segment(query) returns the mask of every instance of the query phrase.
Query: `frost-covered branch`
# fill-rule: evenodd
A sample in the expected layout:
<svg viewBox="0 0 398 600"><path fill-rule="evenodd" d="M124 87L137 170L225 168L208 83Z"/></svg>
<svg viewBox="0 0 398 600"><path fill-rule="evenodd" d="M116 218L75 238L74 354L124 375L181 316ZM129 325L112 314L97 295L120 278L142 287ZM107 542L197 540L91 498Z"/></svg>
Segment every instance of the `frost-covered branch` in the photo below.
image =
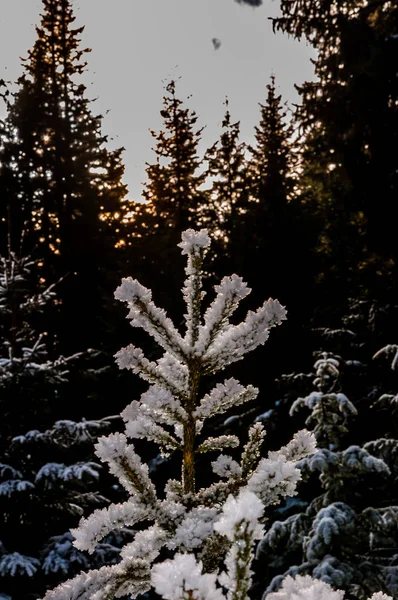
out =
<svg viewBox="0 0 398 600"><path fill-rule="evenodd" d="M279 591L271 593L266 596L266 600L344 600L344 592L340 590L334 590L331 585L319 579L315 579L308 575L298 575L295 577L288 575L283 581L283 585ZM381 592L377 592L370 597L369 600L393 600L392 597Z"/></svg>
<svg viewBox="0 0 398 600"><path fill-rule="evenodd" d="M185 398L186 392L186 386L182 387L179 381L174 380L167 377L159 364L148 360L141 349L131 344L116 353L115 358L120 369L129 369L138 374L145 380L150 383L159 385L168 390L171 394L180 398Z"/></svg>
<svg viewBox="0 0 398 600"><path fill-rule="evenodd" d="M186 324L187 322L187 334L186 339L189 346L192 350L198 338L201 314L202 286L202 269L203 261L206 250L210 245L210 239L208 235L207 230L203 229L198 232L190 229L182 233L182 242L178 245L182 250L182 254L188 256L186 271L187 278L184 285L183 292L184 297L187 307Z"/></svg>
<svg viewBox="0 0 398 600"><path fill-rule="evenodd" d="M245 354L253 350L267 341L270 328L280 324L286 317L286 309L276 300L269 299L264 305L255 312L249 311L249 312L244 322L236 326L230 325L225 330L208 349L203 358L205 369L210 372L214 372L223 369L230 364L242 359Z"/></svg>
<svg viewBox="0 0 398 600"><path fill-rule="evenodd" d="M117 528L132 526L140 521L153 517L153 511L146 505L141 504L133 500L130 500L122 504L112 504L106 508L94 511L89 517L81 520L78 528L70 530L75 538L74 546L82 550L86 550L91 553L94 552L96 544Z"/></svg>
<svg viewBox="0 0 398 600"><path fill-rule="evenodd" d="M221 413L227 412L230 408L241 405L256 398L258 393L258 389L250 385L246 387L242 386L236 379L230 378L222 384L217 384L210 393L205 395L200 402L199 407L194 411L194 416L200 419L205 419Z"/></svg>
<svg viewBox="0 0 398 600"><path fill-rule="evenodd" d="M228 277L224 277L220 284L214 288L217 293L217 296L207 310L204 316L204 324L200 329L199 338L195 347L195 353L200 356L204 354L212 343L214 342L217 336L228 328L229 319L238 307L241 300L247 296L251 291L243 281L242 278L235 275Z"/></svg>
<svg viewBox="0 0 398 600"><path fill-rule="evenodd" d="M152 292L148 289L141 285L138 281L129 277L122 280L122 284L117 288L114 295L116 299L126 302L130 310L127 316L131 321L132 326L142 328L154 338L165 350L170 352L180 359L184 360L186 356L187 347L179 333L163 309L159 309L152 301Z"/></svg>

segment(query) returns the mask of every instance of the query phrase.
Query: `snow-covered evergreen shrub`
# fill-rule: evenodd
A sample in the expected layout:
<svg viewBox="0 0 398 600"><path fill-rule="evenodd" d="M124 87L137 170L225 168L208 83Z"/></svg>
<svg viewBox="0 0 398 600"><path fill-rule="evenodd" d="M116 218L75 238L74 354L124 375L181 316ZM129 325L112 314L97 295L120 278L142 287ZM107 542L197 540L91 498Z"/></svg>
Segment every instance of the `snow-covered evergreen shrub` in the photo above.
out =
<svg viewBox="0 0 398 600"><path fill-rule="evenodd" d="M109 539L90 560L75 549L68 529L77 524L80 517L95 507L107 505L112 486L102 466L93 455L93 445L98 436L109 430L109 420L76 422L65 419L54 422L59 414L71 412L70 401L72 392L65 396L72 372L76 378L78 360L88 362L95 354L92 350L67 357L57 356L47 346L45 326L48 306L55 298L54 285L43 288L37 277L38 265L28 257L20 258L10 252L9 257L0 259L0 406L2 421L0 435L0 589L14 600L37 598L67 576L72 576L83 567L99 566L118 560L118 553ZM66 397L68 401L66 407L62 400Z"/></svg>
<svg viewBox="0 0 398 600"><path fill-rule="evenodd" d="M315 451L315 438L305 430L298 432L287 445L263 458L259 455L265 431L259 422L251 428L239 459L223 451L237 448L241 441L235 436L204 437L203 432L206 421L255 398L258 391L231 378L209 390L203 385L202 377L220 371L266 341L271 327L279 325L287 313L278 301L270 299L238 325L231 324L230 319L240 302L251 291L238 275L224 278L216 288L216 296L202 316L202 266L205 253L210 243L206 230L183 232L181 247L188 260L183 293L187 308L185 335L181 334L162 310L153 304L151 291L132 278L125 278L115 294L116 298L127 303L132 326L144 328L160 345L165 352L157 361L149 360L140 349L130 344L116 354L119 366L137 373L151 384L139 401L133 400L122 414L126 424L125 432L102 437L96 445L96 451L130 495L129 501L95 511L91 516L82 519L78 528L73 531L76 548L93 553L101 540L111 532L127 526L133 528L135 539L121 549L121 560L118 564L82 573L46 595L46 600L103 600L127 595L133 598L153 588L166 598L221 599L227 589L229 598L245 600L250 587L252 553L255 543L263 534L261 519L265 507L293 494L300 476L296 463ZM169 480L162 494L157 491L149 476L148 466L142 463L130 439L154 440L164 455L177 452L181 457L181 480ZM197 457L208 453L217 480L208 487L198 488L196 481Z"/></svg>
<svg viewBox="0 0 398 600"><path fill-rule="evenodd" d="M267 600L345 600L344 592L340 590L335 590L328 584L319 579L314 579L308 575L293 577L289 575L284 580L281 589L277 592L272 592L267 596ZM392 600L392 598L381 592L378 592L373 594L369 600Z"/></svg>
<svg viewBox="0 0 398 600"><path fill-rule="evenodd" d="M93 556L85 556L72 545L73 537L67 529L76 525L81 517L97 507L109 504L108 494L112 491L112 486L102 466L93 455L93 444L99 436L111 428L107 420L75 422L64 420L58 422L50 429L42 433L35 429L13 439L0 464L0 512L2 516L2 524L0 530L0 588L9 594L12 600L22 600L40 596L67 576L73 576L83 568L92 568L119 561L119 547L127 535L121 535L110 537L98 546ZM113 492L113 498L122 496Z"/></svg>
<svg viewBox="0 0 398 600"><path fill-rule="evenodd" d="M313 429L318 445L316 452L298 463L304 477L313 482L318 478L321 487L305 508L297 504L296 511L285 519L275 521L257 548L258 564L267 563L276 575L264 594L264 598L276 589L286 575L309 574L335 587L346 590L350 599L363 600L380 590L395 596L398 592L398 568L391 541L396 533L397 521L396 507L390 505L384 506L380 490L393 488L390 465L375 451L374 444L357 445L352 444L347 448L342 448L342 440L346 434L349 419L356 416L357 410L340 388L340 367L342 359L323 352L315 363L315 390L292 404L291 415L300 407L309 408L310 414L305 424ZM389 561L382 562L376 549L382 537L387 543Z"/></svg>

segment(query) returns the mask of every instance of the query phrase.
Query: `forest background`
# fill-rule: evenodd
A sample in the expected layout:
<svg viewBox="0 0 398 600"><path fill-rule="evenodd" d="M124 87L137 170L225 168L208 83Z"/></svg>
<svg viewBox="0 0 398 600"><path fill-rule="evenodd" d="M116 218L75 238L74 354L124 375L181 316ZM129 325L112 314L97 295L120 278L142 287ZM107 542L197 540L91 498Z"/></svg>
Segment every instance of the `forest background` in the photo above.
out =
<svg viewBox="0 0 398 600"><path fill-rule="evenodd" d="M344 445L365 443L374 438L396 441L396 433L390 419L392 408L372 414L374 402L385 393L395 399L393 376L371 357L386 344L392 356L397 338L397 243L395 211L398 182L398 10L392 1L280 0L280 16L272 20L275 30L308 41L316 51L314 81L298 82L299 104L289 108L278 92L277 74L268 81L252 145L241 139L240 126L227 101L219 139L205 151L199 150L203 129L189 99L180 98L178 81L166 81L161 113L163 128L153 132L154 157L147 165L143 196L147 203L129 201L123 179L123 149L110 149L101 129L102 119L80 78L86 67L86 51L80 44L82 29L74 26L73 4L67 0L45 0L35 42L23 64L23 74L16 83L0 81L7 116L0 122L0 252L2 256L0 298L2 355L0 369L2 426L0 431L2 528L0 574L5 597L34 598L85 563L72 546L68 530L91 507L117 499L122 492L92 458L92 444L97 435L116 426L127 399L140 394L144 388L114 367L113 354L131 338L123 309L114 302L113 293L123 276L132 275L153 291L154 298L177 323L183 309L181 292L183 261L176 246L184 229L206 227L214 241L207 267L207 290L226 274L237 273L253 288L248 307L255 307L271 295L288 308L288 322L245 366L235 365L232 372L261 390L258 400L244 413L213 424L216 430L237 431L243 422L262 420L268 428L267 448L286 442L297 427L287 416L290 403L308 387L313 356L326 352L337 356L343 373L333 389L343 385L360 416L344 435ZM117 538L104 545L96 562L116 560ZM158 357L152 342L134 331L134 335L149 356ZM158 457L142 442L148 460L161 480ZM258 586L264 590L282 565L275 565ZM391 549L384 561L396 568L396 556ZM389 506L397 506L396 497L388 492Z"/></svg>

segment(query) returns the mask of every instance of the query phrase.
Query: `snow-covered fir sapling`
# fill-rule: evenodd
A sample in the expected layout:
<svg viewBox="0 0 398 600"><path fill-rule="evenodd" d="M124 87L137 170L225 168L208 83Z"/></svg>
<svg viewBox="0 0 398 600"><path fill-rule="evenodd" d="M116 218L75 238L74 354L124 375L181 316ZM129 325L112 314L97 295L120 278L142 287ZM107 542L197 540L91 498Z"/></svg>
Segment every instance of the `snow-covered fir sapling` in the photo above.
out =
<svg viewBox="0 0 398 600"><path fill-rule="evenodd" d="M99 440L95 450L131 496L126 502L95 511L73 531L76 547L92 553L99 542L116 528L138 526L133 541L122 548L120 563L81 574L45 595L46 600L102 600L126 596L134 598L153 587L162 597L177 600L218 600L226 596L232 600L245 600L251 584L251 563L254 544L264 534L260 521L265 507L293 494L301 474L295 463L315 451L315 438L305 430L301 431L284 447L261 458L260 453L264 432L260 422L251 427L239 461L222 451L239 446L239 439L233 435L203 438L203 425L206 420L255 398L258 390L250 385L245 387L231 377L203 395L201 381L204 376L220 371L266 341L270 329L286 319L286 311L278 301L270 299L238 325L230 324L230 317L250 291L238 275L226 276L215 289L216 295L202 316L202 265L210 240L206 231L187 230L182 235L181 250L187 256L186 281L182 292L187 306L185 335L181 334L162 310L153 304L151 291L132 278L125 278L115 294L116 298L127 303L132 326L144 328L160 345L165 352L157 362L146 358L142 350L130 344L116 354L119 366L137 373L151 384L139 401L134 400L122 413L126 426L125 433L112 434ZM156 442L163 454L179 453L181 457L181 481L169 480L162 495L158 494L149 476L147 465L142 463L129 439L142 438ZM219 479L205 488L197 489L195 474L197 455L212 452L211 466ZM221 453L214 461L214 452Z"/></svg>

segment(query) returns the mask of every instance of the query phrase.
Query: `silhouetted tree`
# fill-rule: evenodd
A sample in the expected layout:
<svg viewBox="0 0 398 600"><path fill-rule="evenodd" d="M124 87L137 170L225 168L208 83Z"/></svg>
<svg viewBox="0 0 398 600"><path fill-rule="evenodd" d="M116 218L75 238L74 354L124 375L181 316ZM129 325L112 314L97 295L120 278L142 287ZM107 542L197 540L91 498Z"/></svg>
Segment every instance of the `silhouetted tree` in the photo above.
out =
<svg viewBox="0 0 398 600"><path fill-rule="evenodd" d="M135 271L142 270L144 278L155 271L154 267L156 263L156 276L165 276L168 286L166 303L168 307L173 292L177 294L181 283L175 279L176 265L181 259L175 245L184 229L201 225L206 219L208 194L201 187L205 180L205 175L200 170L202 162L198 154L198 144L201 138L202 128L196 130L197 118L196 113L183 106L183 102L177 97L175 81L171 81L166 87L166 94L163 99L163 108L160 112L165 127L158 133L151 131L156 143L154 149L156 159L152 164L147 163L147 178L142 195L148 203L135 206L133 213L130 242L131 246L131 258ZM163 258L160 268L158 260L160 254Z"/></svg>
<svg viewBox="0 0 398 600"><path fill-rule="evenodd" d="M246 234L250 236L250 248L246 258L247 262L247 270L251 273L251 281L259 265L267 265L268 278L258 280L259 294L279 295L289 306L289 299L296 301L297 289L295 285L297 274L297 261L299 256L303 254L308 243L304 241L302 233L304 218L295 200L294 193L295 180L294 173L296 164L293 127L288 117L287 108L276 91L275 77L273 75L267 87L268 92L265 104L260 104L261 117L259 124L255 129L256 144L250 148L252 158L250 163L252 182L252 199ZM301 268L300 277L305 275Z"/></svg>
<svg viewBox="0 0 398 600"><path fill-rule="evenodd" d="M24 64L24 73L18 81L18 89L10 106L5 128L1 152L1 215L8 223L10 249L19 254L33 253L41 259L41 276L48 282L65 275L65 281L59 289L61 300L57 331L63 350L99 343L104 334L98 335L100 306L104 303L103 292L106 288L105 271L115 269L115 248L121 236L121 202L127 191L121 180L124 168L121 162L121 150L110 151L105 148L106 136L101 135L101 117L91 113L91 100L86 98L85 86L78 81L86 66L83 56L90 50L80 50L79 45L83 27L73 28L74 17L70 0L43 0L44 9L37 32L37 39ZM70 335L72 327L76 333L74 337Z"/></svg>
<svg viewBox="0 0 398 600"><path fill-rule="evenodd" d="M208 165L206 174L211 180L209 207L208 213L210 217L208 227L213 233L215 240L215 261L220 262L223 258L225 263L229 264L232 259L235 270L240 271L243 267L242 258L246 251L249 242L245 225L245 216L249 209L248 204L250 200L250 182L246 154L246 145L240 141L240 122L232 123L227 100L226 105L227 109L222 124L222 132L219 140L208 149L204 157Z"/></svg>
<svg viewBox="0 0 398 600"><path fill-rule="evenodd" d="M298 38L305 38L312 43L318 54L314 62L317 79L298 87L303 102L297 111L297 118L306 138L303 159L303 192L317 213L321 228L318 247L326 259L320 271L329 272L329 291L335 295L339 290L342 296L347 295L347 288L362 287L365 294L373 293L384 294L395 278L383 276L396 267L398 252L397 238L394 231L394 216L398 187L397 167L398 159L398 87L396 54L398 49L398 8L394 3L375 0L364 3L354 0L281 0L282 16L273 20L274 27Z"/></svg>

